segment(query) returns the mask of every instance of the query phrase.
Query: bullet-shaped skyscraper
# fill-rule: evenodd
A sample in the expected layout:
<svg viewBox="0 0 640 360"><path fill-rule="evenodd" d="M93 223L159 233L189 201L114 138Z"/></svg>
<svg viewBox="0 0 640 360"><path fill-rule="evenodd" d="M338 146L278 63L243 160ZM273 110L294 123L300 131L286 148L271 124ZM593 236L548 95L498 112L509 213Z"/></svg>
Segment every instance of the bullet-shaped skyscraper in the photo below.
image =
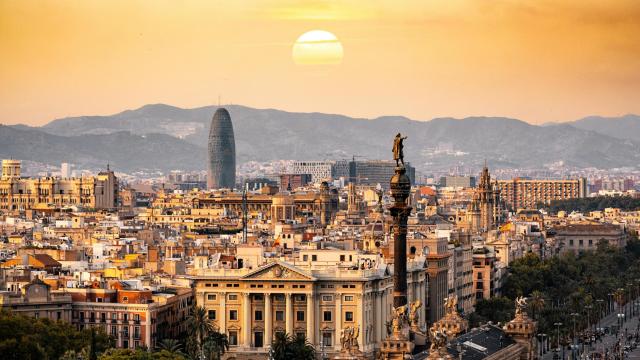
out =
<svg viewBox="0 0 640 360"><path fill-rule="evenodd" d="M207 184L209 189L228 188L233 188L235 184L235 173L236 169L235 150L235 144L233 128L229 112L224 108L219 108L215 113L212 119L210 127L208 146L208 169Z"/></svg>

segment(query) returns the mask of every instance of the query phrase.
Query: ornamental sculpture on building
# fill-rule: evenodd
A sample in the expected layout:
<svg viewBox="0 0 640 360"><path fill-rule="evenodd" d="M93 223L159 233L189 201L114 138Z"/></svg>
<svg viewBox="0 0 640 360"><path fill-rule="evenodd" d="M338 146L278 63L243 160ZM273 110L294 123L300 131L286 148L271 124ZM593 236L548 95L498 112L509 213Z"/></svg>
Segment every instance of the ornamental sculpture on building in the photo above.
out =
<svg viewBox="0 0 640 360"><path fill-rule="evenodd" d="M347 326L341 330L340 341L343 352L350 352L353 350L358 350L359 346L358 345L357 339L359 335L359 328L356 324L356 326Z"/></svg>
<svg viewBox="0 0 640 360"><path fill-rule="evenodd" d="M445 299L445 304L446 314L457 314L457 305L458 301L457 296L450 296L446 298Z"/></svg>
<svg viewBox="0 0 640 360"><path fill-rule="evenodd" d="M431 344L430 348L431 352L440 351L446 347L448 340L448 336L445 329L433 329L433 327L430 331L430 336Z"/></svg>
<svg viewBox="0 0 640 360"><path fill-rule="evenodd" d="M418 310L422 305L421 301L419 300L410 303L409 320L409 322L412 328L417 329L419 326L419 315Z"/></svg>
<svg viewBox="0 0 640 360"><path fill-rule="evenodd" d="M521 316L525 314L526 314L527 300L525 297L521 296L515 299L516 310L515 315L517 316Z"/></svg>
<svg viewBox="0 0 640 360"><path fill-rule="evenodd" d="M404 325L408 322L408 305L405 305L394 308L394 311L392 323L392 331L393 335L398 336L400 335Z"/></svg>

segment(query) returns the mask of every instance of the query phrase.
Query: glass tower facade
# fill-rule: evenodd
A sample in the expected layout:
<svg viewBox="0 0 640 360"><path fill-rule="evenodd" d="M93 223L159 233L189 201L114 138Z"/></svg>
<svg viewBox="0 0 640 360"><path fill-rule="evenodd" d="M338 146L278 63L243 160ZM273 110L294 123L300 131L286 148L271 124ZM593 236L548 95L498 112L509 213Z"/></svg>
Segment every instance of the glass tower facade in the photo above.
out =
<svg viewBox="0 0 640 360"><path fill-rule="evenodd" d="M207 184L209 189L228 188L233 189L235 185L236 157L235 159L235 144L233 128L229 112L224 108L219 108L215 113L212 119L210 128L208 144L208 169Z"/></svg>

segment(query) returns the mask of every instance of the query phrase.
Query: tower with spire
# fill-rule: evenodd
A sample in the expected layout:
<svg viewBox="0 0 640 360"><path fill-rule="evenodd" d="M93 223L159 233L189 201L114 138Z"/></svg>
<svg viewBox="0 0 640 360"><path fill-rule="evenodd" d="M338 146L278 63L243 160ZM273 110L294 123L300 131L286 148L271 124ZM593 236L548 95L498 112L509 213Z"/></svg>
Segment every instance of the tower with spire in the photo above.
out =
<svg viewBox="0 0 640 360"><path fill-rule="evenodd" d="M480 227L486 231L493 229L496 223L496 216L497 206L499 202L499 191L497 191L497 186L491 182L489 170L485 160L485 164L481 173L479 183L477 189L476 188L477 199L480 211Z"/></svg>

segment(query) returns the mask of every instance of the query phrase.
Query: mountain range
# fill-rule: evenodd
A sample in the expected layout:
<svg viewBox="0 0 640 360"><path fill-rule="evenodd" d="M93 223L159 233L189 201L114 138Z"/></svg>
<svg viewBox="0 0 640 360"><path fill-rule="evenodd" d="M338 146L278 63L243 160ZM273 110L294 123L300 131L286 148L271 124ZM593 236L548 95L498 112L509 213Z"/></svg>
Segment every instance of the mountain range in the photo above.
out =
<svg viewBox="0 0 640 360"><path fill-rule="evenodd" d="M562 161L567 166L583 168L594 167L605 169L620 167L637 167L640 163L640 116L628 115L617 118L590 117L571 122L541 125L534 125L515 119L498 117L438 118L428 121L418 121L398 116L390 116L368 119L321 113L297 113L271 109L258 109L237 105L228 105L234 128L238 163L284 159L313 160L350 158L354 156L372 159L392 159L391 146L395 133L407 134L409 138L405 141L405 157L421 171L442 170L457 164L479 165L486 159L493 168L538 168ZM211 106L187 109L161 104L154 104L108 116L86 116L57 119L41 127L32 127L24 125L0 126L0 157L37 161L56 165L62 162L70 162L81 168L103 168L108 162L116 171L133 172L140 170L201 170L206 168L206 150L210 120L217 107Z"/></svg>

